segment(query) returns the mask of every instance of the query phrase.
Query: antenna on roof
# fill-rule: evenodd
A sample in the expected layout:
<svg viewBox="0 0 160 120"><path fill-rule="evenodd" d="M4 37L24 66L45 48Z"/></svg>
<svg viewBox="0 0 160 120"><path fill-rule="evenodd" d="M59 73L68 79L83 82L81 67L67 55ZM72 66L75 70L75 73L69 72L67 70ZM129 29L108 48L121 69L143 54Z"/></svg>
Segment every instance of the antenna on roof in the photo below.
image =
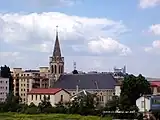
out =
<svg viewBox="0 0 160 120"><path fill-rule="evenodd" d="M73 62L73 65L75 71L76 69L76 62Z"/></svg>
<svg viewBox="0 0 160 120"><path fill-rule="evenodd" d="M98 86L98 84L96 80L95 83L97 90L99 89Z"/></svg>

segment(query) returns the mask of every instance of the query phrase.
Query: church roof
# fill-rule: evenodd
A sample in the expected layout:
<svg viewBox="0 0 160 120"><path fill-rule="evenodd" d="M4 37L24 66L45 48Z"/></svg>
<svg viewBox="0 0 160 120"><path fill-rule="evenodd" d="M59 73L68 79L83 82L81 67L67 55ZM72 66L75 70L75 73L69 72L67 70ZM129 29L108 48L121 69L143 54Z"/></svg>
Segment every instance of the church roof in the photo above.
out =
<svg viewBox="0 0 160 120"><path fill-rule="evenodd" d="M56 56L61 57L61 51L59 41L58 34L58 30L56 33L56 38L53 52L53 56L56 57Z"/></svg>
<svg viewBox="0 0 160 120"><path fill-rule="evenodd" d="M55 84L54 87L58 87L59 89L59 87L65 89L76 89L77 84L78 85L78 89L114 89L114 85L116 84L116 80L114 78L111 74L107 74L99 73L93 74L89 73L87 74L69 74L61 75L60 77Z"/></svg>

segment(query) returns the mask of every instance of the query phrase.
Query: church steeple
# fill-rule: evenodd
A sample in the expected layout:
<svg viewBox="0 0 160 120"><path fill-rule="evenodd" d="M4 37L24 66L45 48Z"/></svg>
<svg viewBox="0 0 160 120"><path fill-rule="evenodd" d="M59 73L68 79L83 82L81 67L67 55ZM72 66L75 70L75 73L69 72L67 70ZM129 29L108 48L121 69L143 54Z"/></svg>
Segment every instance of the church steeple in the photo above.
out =
<svg viewBox="0 0 160 120"><path fill-rule="evenodd" d="M58 33L58 26L56 26L56 38L53 52L53 57L58 57L56 56L61 57L61 51L59 42Z"/></svg>
<svg viewBox="0 0 160 120"><path fill-rule="evenodd" d="M64 57L61 56L61 52L59 40L58 35L58 26L56 26L56 38L53 52L52 56L51 56L49 61L50 71L50 75L53 76L49 78L49 80L50 78L49 83L51 87L54 83L55 82L57 81L60 76L60 75L64 73Z"/></svg>

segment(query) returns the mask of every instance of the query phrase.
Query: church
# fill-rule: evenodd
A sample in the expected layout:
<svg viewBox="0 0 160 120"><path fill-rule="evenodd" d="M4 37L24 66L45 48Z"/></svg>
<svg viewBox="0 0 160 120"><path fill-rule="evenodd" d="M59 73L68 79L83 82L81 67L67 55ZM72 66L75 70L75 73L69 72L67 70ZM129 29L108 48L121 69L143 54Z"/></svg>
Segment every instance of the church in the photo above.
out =
<svg viewBox="0 0 160 120"><path fill-rule="evenodd" d="M106 104L108 100L112 99L113 94L114 96L115 90L116 80L111 73L75 73L77 74L71 73L64 73L64 57L62 57L60 45L60 40L58 35L58 31L56 31L56 38L53 53L51 57L49 59L49 87L54 88L62 88L68 91L73 96L80 91L85 90L88 92L97 94L98 97L101 104L104 105Z"/></svg>

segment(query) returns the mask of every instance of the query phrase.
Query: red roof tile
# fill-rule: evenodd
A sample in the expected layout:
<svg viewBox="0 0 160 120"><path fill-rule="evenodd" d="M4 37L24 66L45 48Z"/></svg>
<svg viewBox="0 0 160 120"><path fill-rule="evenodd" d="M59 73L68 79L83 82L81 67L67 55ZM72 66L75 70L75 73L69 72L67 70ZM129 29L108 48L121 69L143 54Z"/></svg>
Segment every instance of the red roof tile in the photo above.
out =
<svg viewBox="0 0 160 120"><path fill-rule="evenodd" d="M61 88L35 88L33 89L27 93L30 94L53 94L53 95L61 91L62 90L64 89Z"/></svg>
<svg viewBox="0 0 160 120"><path fill-rule="evenodd" d="M153 86L160 87L160 81L152 81L150 82L151 86Z"/></svg>

